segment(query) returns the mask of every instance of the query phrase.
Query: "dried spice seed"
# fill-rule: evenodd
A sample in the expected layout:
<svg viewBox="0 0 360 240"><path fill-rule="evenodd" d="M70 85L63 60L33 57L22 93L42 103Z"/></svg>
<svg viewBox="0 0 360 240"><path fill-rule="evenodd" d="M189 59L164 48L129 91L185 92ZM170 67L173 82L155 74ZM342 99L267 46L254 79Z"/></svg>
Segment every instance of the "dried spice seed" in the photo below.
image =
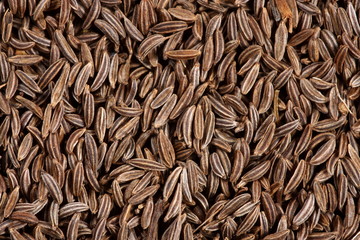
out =
<svg viewBox="0 0 360 240"><path fill-rule="evenodd" d="M194 0L190 1L146 0L60 0L7 0L0 3L0 239L287 239L359 239L359 216L360 158L358 142L360 135L359 111L360 81L358 62L360 58L359 1L243 0Z"/></svg>

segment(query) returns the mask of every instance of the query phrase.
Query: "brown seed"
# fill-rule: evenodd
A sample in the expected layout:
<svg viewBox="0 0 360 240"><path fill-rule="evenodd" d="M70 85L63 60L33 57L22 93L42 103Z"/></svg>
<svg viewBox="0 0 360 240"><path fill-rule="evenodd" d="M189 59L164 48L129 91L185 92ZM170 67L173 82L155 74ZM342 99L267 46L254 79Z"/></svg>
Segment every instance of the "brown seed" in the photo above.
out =
<svg viewBox="0 0 360 240"><path fill-rule="evenodd" d="M187 49L189 50L177 50L167 51L166 54L168 58L178 60L186 60L193 59L200 55L202 53L198 50L193 50Z"/></svg>
<svg viewBox="0 0 360 240"><path fill-rule="evenodd" d="M184 21L165 21L167 22L162 22L157 24L150 29L150 31L155 33L162 34L174 33L179 31L183 31L187 29L188 28L188 24Z"/></svg>
<svg viewBox="0 0 360 240"><path fill-rule="evenodd" d="M85 29L89 29L93 21L99 16L101 8L101 4L99 0L94 0L96 1L93 1L88 13L86 16L86 18L83 22L82 28Z"/></svg>
<svg viewBox="0 0 360 240"><path fill-rule="evenodd" d="M315 165L316 165L320 164L328 159L333 153L336 147L336 143L335 139L330 139L324 144L323 144L310 160L310 164Z"/></svg>
<svg viewBox="0 0 360 240"><path fill-rule="evenodd" d="M55 107L61 100L63 96L67 82L70 70L70 65L67 63L66 63L63 68L61 75L58 80L54 87L53 94L52 92L51 99L51 103L52 107Z"/></svg>
<svg viewBox="0 0 360 240"><path fill-rule="evenodd" d="M102 85L107 77L108 77L110 65L110 58L106 50L102 54L99 67L98 68L98 72L91 86L91 91L93 92L99 89Z"/></svg>
<svg viewBox="0 0 360 240"><path fill-rule="evenodd" d="M152 160L144 159L130 159L132 160L128 160L127 163L128 164L135 167L146 170L158 171L162 171L166 170L166 167L161 164L156 162Z"/></svg>
<svg viewBox="0 0 360 240"><path fill-rule="evenodd" d="M60 204L62 203L63 199L63 195L60 188L58 184L52 176L44 171L42 171L41 174L41 178L46 187L53 198L55 200Z"/></svg>
<svg viewBox="0 0 360 240"><path fill-rule="evenodd" d="M190 11L186 9L180 8L172 8L168 9L168 11L172 16L176 18L184 21L191 22L195 21L195 15Z"/></svg>
<svg viewBox="0 0 360 240"><path fill-rule="evenodd" d="M18 160L20 161L24 159L28 156L29 153L33 143L33 139L31 134L27 134L23 139L23 140L20 145L18 151Z"/></svg>
<svg viewBox="0 0 360 240"><path fill-rule="evenodd" d="M100 19L96 19L94 22L95 26L102 31L105 35L106 36L114 43L118 45L119 45L120 41L119 40L119 36L117 32L113 28L110 24L105 21Z"/></svg>
<svg viewBox="0 0 360 240"><path fill-rule="evenodd" d="M140 31L138 29L128 18L124 17L124 23L125 29L128 35L133 39L140 42L141 41L145 38L144 37Z"/></svg>
<svg viewBox="0 0 360 240"><path fill-rule="evenodd" d="M242 83L241 88L243 94L246 95L251 90L254 85L259 73L260 65L261 64L255 63L247 73Z"/></svg>
<svg viewBox="0 0 360 240"><path fill-rule="evenodd" d="M256 222L258 219L260 212L260 208L261 207L257 206L254 211L251 212L245 217L243 222L242 222L237 230L236 235L238 236L246 232L252 227L253 227Z"/></svg>
<svg viewBox="0 0 360 240"><path fill-rule="evenodd" d="M51 45L51 40L50 40L42 35L41 35L37 32L32 31L28 29L24 29L25 34L29 40L31 40L37 44L38 45L45 47L50 47Z"/></svg>
<svg viewBox="0 0 360 240"><path fill-rule="evenodd" d="M140 59L144 59L152 50L162 44L167 38L159 34L154 34L144 39L139 46L137 51Z"/></svg>
<svg viewBox="0 0 360 240"><path fill-rule="evenodd" d="M38 55L17 55L10 57L6 60L10 63L16 66L22 66L33 65L38 63L42 61L43 59L43 57Z"/></svg>
<svg viewBox="0 0 360 240"><path fill-rule="evenodd" d="M12 220L23 222L31 224L37 224L39 221L37 217L33 214L29 212L21 211L14 211L10 216L9 218Z"/></svg>
<svg viewBox="0 0 360 240"><path fill-rule="evenodd" d="M39 87L43 90L52 80L58 73L62 68L62 67L65 63L65 61L64 59L60 59L50 65L42 75L39 79L38 83Z"/></svg>
<svg viewBox="0 0 360 240"><path fill-rule="evenodd" d="M293 224L298 225L299 225L306 221L310 216L313 213L315 205L315 198L313 193L309 193L303 205L299 211L294 217L293 222Z"/></svg>
<svg viewBox="0 0 360 240"><path fill-rule="evenodd" d="M14 209L16 205L18 200L19 200L19 185L12 190L12 191L9 196L5 206L3 210L4 217L6 218L10 216Z"/></svg>
<svg viewBox="0 0 360 240"><path fill-rule="evenodd" d="M62 53L70 62L74 63L78 62L76 55L67 41L63 35L60 30L56 30L54 34L55 42L56 40L57 45Z"/></svg>
<svg viewBox="0 0 360 240"><path fill-rule="evenodd" d="M289 40L288 44L293 47L298 45L302 43L312 36L314 32L314 29L305 29L296 34Z"/></svg>
<svg viewBox="0 0 360 240"><path fill-rule="evenodd" d="M271 123L266 129L263 136L257 145L254 151L254 155L261 155L267 150L270 145L275 133L275 123Z"/></svg>
<svg viewBox="0 0 360 240"><path fill-rule="evenodd" d="M285 52L286 46L288 39L288 31L286 28L284 20L283 22L282 20L278 27L275 34L275 38L274 53L275 59L280 61L283 57Z"/></svg>
<svg viewBox="0 0 360 240"><path fill-rule="evenodd" d="M43 112L41 108L33 102L19 95L17 97L16 95L16 100L22 104L23 106L31 111L41 119L43 118Z"/></svg>
<svg viewBox="0 0 360 240"><path fill-rule="evenodd" d="M335 2L280 0L269 1L257 0L251 2L228 0L209 1L129 0L62 1L8 0L0 3L1 40L0 63L0 148L1 169L0 180L0 233L4 238L23 239L159 239L234 239L352 239L358 238L360 174L360 160L357 140L360 136L360 123L357 119L357 100L360 95L360 78L356 60L360 58L358 4L354 1L339 4Z"/></svg>

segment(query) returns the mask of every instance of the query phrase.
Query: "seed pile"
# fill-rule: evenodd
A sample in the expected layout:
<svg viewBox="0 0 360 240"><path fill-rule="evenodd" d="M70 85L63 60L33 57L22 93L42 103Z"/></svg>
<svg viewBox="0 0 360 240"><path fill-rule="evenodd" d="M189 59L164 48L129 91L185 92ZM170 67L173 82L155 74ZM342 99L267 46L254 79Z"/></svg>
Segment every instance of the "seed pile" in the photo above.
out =
<svg viewBox="0 0 360 240"><path fill-rule="evenodd" d="M164 239L360 239L360 161L359 152L360 122L357 118L360 93L360 26L359 21L360 1L280 0L2 0L0 4L1 35L0 56L0 239L120 239Z"/></svg>

